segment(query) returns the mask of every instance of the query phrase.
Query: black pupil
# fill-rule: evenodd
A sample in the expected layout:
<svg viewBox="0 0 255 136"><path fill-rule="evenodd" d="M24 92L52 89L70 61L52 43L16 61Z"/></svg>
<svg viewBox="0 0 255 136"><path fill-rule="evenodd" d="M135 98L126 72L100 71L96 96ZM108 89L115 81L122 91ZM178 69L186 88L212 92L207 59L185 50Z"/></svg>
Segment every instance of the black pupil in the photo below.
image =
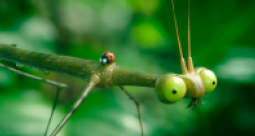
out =
<svg viewBox="0 0 255 136"><path fill-rule="evenodd" d="M178 93L177 92L175 89L171 92L174 94Z"/></svg>
<svg viewBox="0 0 255 136"><path fill-rule="evenodd" d="M213 85L215 85L215 81L213 81Z"/></svg>

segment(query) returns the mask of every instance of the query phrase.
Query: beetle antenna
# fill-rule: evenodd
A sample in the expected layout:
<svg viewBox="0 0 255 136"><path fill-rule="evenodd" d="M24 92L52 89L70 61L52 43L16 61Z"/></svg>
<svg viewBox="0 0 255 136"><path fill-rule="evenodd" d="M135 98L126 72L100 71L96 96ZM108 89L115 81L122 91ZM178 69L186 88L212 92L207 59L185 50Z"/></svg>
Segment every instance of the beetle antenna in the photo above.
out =
<svg viewBox="0 0 255 136"><path fill-rule="evenodd" d="M183 56L182 50L181 43L179 36L178 29L177 20L175 15L174 4L173 0L171 0L173 13L174 18L175 26L176 33L179 47L179 51L181 60L181 64L182 72L183 74L187 74L188 73L187 70L186 64L184 59Z"/></svg>
<svg viewBox="0 0 255 136"><path fill-rule="evenodd" d="M190 27L190 0L188 0L188 69L189 73L192 73L194 71L193 60L192 62L191 51L191 42Z"/></svg>

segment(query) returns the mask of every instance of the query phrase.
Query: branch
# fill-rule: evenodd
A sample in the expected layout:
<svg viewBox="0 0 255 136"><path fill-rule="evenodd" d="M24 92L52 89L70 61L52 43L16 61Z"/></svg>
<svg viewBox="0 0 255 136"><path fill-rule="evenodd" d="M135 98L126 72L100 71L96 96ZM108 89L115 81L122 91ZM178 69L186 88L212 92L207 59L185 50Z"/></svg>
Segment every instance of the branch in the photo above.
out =
<svg viewBox="0 0 255 136"><path fill-rule="evenodd" d="M74 76L82 79L88 82L90 81L91 75L95 74L99 76L101 82L96 87L108 88L114 85L131 85L147 87L154 87L156 82L160 75L151 74L143 72L131 70L127 70L119 66L115 63L112 63L104 65L101 64L97 61L87 60L79 58L64 56L34 52L26 50L13 47L7 44L0 44L0 59L28 66L37 68L41 70L52 71L63 74Z"/></svg>
<svg viewBox="0 0 255 136"><path fill-rule="evenodd" d="M154 87L156 83L156 81L159 77L161 75L146 73L144 72L131 70L125 69L119 66L116 66L114 69L112 80L114 85L122 85L120 86L127 85L141 86L148 87Z"/></svg>

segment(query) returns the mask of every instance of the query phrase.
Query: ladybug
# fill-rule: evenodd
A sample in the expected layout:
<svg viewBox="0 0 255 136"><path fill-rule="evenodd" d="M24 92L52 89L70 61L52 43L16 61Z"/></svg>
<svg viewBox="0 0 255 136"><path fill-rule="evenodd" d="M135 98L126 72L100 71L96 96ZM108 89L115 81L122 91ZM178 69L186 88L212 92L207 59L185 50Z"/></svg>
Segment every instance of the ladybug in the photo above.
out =
<svg viewBox="0 0 255 136"><path fill-rule="evenodd" d="M103 53L103 54L100 58L100 60L99 58L100 63L104 65L104 64L108 63L108 64L114 61L115 61L115 57L113 53L111 52L107 52Z"/></svg>

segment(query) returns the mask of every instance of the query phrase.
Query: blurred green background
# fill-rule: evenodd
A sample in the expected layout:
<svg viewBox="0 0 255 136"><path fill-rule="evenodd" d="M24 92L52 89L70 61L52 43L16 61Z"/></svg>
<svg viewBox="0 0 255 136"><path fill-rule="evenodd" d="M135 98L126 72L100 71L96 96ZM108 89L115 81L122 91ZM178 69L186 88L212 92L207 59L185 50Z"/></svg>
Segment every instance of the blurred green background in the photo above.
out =
<svg viewBox="0 0 255 136"><path fill-rule="evenodd" d="M115 54L117 64L128 69L143 71L158 74L163 74L169 72L181 73L179 62L178 46L176 38L170 0L30 0L0 0L0 43L12 43L17 44L19 48L40 52L71 56L94 60L98 60L103 52L110 51ZM191 23L192 55L195 67L203 66L214 71L218 78L218 86L214 91L202 97L205 104L193 111L186 108L191 99L185 99L170 105L160 103L155 96L153 88L144 88L131 86L127 88L131 94L141 101L145 136L214 135L255 135L255 42L254 38L255 24L255 0L191 0ZM56 89L51 86L28 78L0 68L0 135L22 135L43 136L55 96ZM140 136L138 117L135 104L117 87L107 89L95 88L87 99L78 109L61 131L58 136ZM50 133L68 111L86 85L85 81L70 76L53 73L45 75L38 70L26 67L16 68L38 76L67 84L70 88L62 90L59 102L50 127ZM187 58L187 0L175 0L175 7L184 54ZM15 67L14 63L0 61L6 65Z"/></svg>

